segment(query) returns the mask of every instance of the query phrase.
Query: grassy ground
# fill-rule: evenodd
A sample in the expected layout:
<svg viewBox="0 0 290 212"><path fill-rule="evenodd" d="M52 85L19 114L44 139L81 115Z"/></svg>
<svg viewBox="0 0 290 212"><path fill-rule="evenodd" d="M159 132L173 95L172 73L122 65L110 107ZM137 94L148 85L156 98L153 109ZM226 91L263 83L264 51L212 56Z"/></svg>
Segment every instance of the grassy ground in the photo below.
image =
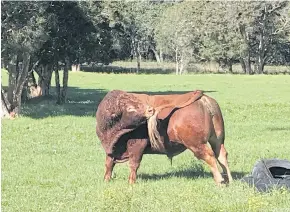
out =
<svg viewBox="0 0 290 212"><path fill-rule="evenodd" d="M163 75L122 75L87 73L70 73L69 80L68 103L62 106L55 105L54 100L35 100L23 105L23 116L16 120L2 120L2 211L192 211L290 211L290 193L284 190L276 190L270 193L260 194L239 181L240 178L250 173L256 161L262 158L278 158L290 160L290 148L289 144L290 130L290 76L194 75L185 76ZM205 90L220 103L224 116L226 131L225 145L229 153L229 162L235 181L230 187L216 188L209 169L203 162L196 159L191 152L187 151L174 158L172 167L166 156L150 155L144 156L138 175L137 185L129 186L127 182L129 170L127 163L115 166L113 181L107 184L103 182L105 154L95 134L95 119L94 115L97 105L106 92L112 89L122 89L130 91L140 91L166 93L173 91L189 91L197 89ZM3 84L7 86L7 77L3 71Z"/></svg>

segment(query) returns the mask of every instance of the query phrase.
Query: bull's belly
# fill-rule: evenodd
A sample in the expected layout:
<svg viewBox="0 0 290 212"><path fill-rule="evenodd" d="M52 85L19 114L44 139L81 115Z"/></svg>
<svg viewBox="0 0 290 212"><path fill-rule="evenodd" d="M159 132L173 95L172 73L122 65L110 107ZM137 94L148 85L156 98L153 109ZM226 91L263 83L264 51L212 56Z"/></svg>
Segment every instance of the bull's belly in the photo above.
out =
<svg viewBox="0 0 290 212"><path fill-rule="evenodd" d="M169 157L173 157L177 155L178 155L186 150L186 147L182 144L175 142L166 142L164 146L165 146L165 151L163 152L157 151L153 151L155 150L151 149L150 145L148 145L144 152L144 154L154 154L167 155Z"/></svg>
<svg viewBox="0 0 290 212"><path fill-rule="evenodd" d="M186 147L183 145L179 143L175 142L166 142L165 145L165 151L163 152L158 151L154 151L151 147L148 140L148 144L147 146L142 154L150 154L165 155L171 158L180 154L186 150ZM118 155L115 155L114 160L115 163L123 163L128 161L129 159L129 153L127 149L124 152ZM138 145L138 139L136 142L136 145Z"/></svg>

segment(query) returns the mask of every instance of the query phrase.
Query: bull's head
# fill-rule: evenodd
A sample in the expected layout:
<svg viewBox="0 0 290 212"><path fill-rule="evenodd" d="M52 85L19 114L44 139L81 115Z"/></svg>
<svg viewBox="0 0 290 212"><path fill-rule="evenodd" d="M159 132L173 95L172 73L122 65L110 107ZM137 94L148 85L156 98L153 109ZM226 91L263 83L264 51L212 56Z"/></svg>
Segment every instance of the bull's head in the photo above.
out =
<svg viewBox="0 0 290 212"><path fill-rule="evenodd" d="M123 100L122 104L120 104L120 108L122 112L121 122L124 126L128 125L126 126L130 128L135 128L142 124L146 122L148 117L150 117L150 111L152 110L148 110L147 105L144 104L136 99L132 98L128 98Z"/></svg>

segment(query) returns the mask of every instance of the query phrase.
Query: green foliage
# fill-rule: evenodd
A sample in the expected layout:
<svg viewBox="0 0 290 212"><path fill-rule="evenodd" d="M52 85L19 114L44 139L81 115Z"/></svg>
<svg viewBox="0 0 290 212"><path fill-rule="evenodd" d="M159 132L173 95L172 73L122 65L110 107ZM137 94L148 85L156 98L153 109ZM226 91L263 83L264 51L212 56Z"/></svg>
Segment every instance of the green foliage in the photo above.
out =
<svg viewBox="0 0 290 212"><path fill-rule="evenodd" d="M2 155L2 198L1 202L3 211L273 211L277 210L286 211L290 208L290 191L279 190L263 194L259 194L245 184L239 182L240 178L250 173L256 161L262 158L284 158L289 160L290 109L289 105L290 99L289 90L290 76L197 75L189 76L159 75L119 75L76 72L70 75L71 85L69 92L68 103L64 105L55 105L54 101L48 99L23 105L24 116L14 120L2 120ZM172 167L166 156L150 155L144 155L138 174L138 181L136 185L130 187L127 182L129 172L127 164L116 164L112 182L105 184L103 180L105 155L102 147L95 134L95 110L98 103L108 90L120 88L129 91L140 91L165 93L172 91L189 91L200 89L217 92L207 92L209 96L216 98L221 107L225 119L226 135L225 144L229 153L229 164L236 181L229 187L217 188L214 183L209 169L203 162L196 159L190 151L186 151L178 156L174 157Z"/></svg>
<svg viewBox="0 0 290 212"><path fill-rule="evenodd" d="M112 45L112 40L111 31L107 17L102 12L103 8L101 2L73 2L63 1L39 2L35 1L29 2L8 2L4 1L1 8L2 14L1 39L3 40L2 51L4 66L10 72L9 79L8 97L6 103L2 102L9 113L14 110L18 112L19 105L21 104L21 96L25 97L28 77L35 70L40 76L40 82L42 90L42 95L49 95L49 88L51 81L51 73L59 67L64 68L66 73L63 79L63 88L61 92L62 99L65 99L68 80L68 70L72 64L89 63L93 62L96 63L100 62L108 64L112 61L112 57L108 53Z"/></svg>
<svg viewBox="0 0 290 212"><path fill-rule="evenodd" d="M139 54L146 58L153 53L157 61L164 51L168 59L172 61L177 59L183 65L193 61L214 61L226 63L238 62L242 58L250 54L250 63L263 59L268 63L287 64L289 52L289 2L283 1L240 2L206 1L157 1L143 0L141 1L91 1L69 2L2 2L2 25L3 55L13 52L19 52L19 49L37 52L37 57L41 57L45 64L57 60L63 61L66 55L70 57L73 63L92 62L103 62L108 65L113 59L128 59ZM262 41L264 48L259 47ZM176 48L178 52L176 58Z"/></svg>
<svg viewBox="0 0 290 212"><path fill-rule="evenodd" d="M15 1L1 1L1 35L2 45L1 43L2 53L3 57L9 58L13 55L28 52L32 54L41 48L42 44L49 38L45 30L45 25L48 20L42 15L45 11L48 6L48 2L41 2L37 3L31 2L24 3Z"/></svg>
<svg viewBox="0 0 290 212"><path fill-rule="evenodd" d="M233 5L226 2L210 2L205 5L202 10L203 15L201 24L202 32L201 40L200 53L202 57L208 60L221 61L219 60L235 59L239 58L240 54L241 45L242 45L237 24L236 23L236 12L233 12Z"/></svg>
<svg viewBox="0 0 290 212"><path fill-rule="evenodd" d="M107 52L111 46L111 40L109 24L105 16L101 14L102 10L101 4L98 2L51 2L46 12L46 15L51 18L47 26L46 31L51 35L49 40L45 44L39 53L41 58L48 61L44 63L64 61L65 57L69 57L72 63L97 62L103 62L107 63L111 61L108 53Z"/></svg>
<svg viewBox="0 0 290 212"><path fill-rule="evenodd" d="M59 61L63 62L65 57L69 57L72 63L89 62L103 62L108 63L112 60L107 52L111 47L112 38L108 20L106 16L102 13L103 8L101 2L1 2L2 6L2 30L1 37L3 41L2 46L2 51L3 55L15 54L21 52L28 52L35 55L37 61L39 58L42 64L54 63Z"/></svg>
<svg viewBox="0 0 290 212"><path fill-rule="evenodd" d="M188 1L174 4L167 9L163 10L163 14L160 18L159 23L156 27L156 34L155 38L159 48L163 48L171 57L175 57L176 49L188 57L192 61L200 60L201 61L214 61L231 64L236 61L249 55L250 59L249 62L255 62L257 66L265 66L264 62L269 62L268 58L271 58L271 62L283 60L285 65L285 59L289 53L286 50L288 45L285 39L289 33L289 3L284 1L256 2L234 2L210 1L206 2L200 1L196 2Z"/></svg>
<svg viewBox="0 0 290 212"><path fill-rule="evenodd" d="M148 1L148 0L142 1L105 1L104 4L105 10L109 16L111 21L111 25L114 26L112 31L114 39L114 49L117 59L123 59L124 55L128 57L133 57L137 50L137 45L141 54L145 55L151 50L156 51L155 34L155 30L158 19L162 12L164 5L157 2Z"/></svg>

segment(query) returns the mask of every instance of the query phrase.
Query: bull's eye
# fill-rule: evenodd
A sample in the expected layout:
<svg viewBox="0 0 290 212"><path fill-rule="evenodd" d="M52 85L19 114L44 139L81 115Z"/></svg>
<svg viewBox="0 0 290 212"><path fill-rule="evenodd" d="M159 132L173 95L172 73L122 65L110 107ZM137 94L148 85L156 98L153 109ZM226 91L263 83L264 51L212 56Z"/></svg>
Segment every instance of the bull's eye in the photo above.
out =
<svg viewBox="0 0 290 212"><path fill-rule="evenodd" d="M137 112L137 111L134 106L131 105L127 107L127 112Z"/></svg>

